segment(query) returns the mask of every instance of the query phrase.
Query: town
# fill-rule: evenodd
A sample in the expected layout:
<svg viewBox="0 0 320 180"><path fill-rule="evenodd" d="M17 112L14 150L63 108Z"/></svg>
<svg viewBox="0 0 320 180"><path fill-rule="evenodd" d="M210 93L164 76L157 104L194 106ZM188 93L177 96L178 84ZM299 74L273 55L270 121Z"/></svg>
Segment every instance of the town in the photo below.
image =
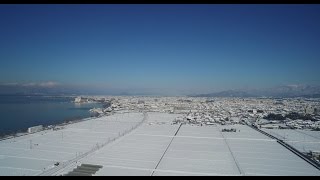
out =
<svg viewBox="0 0 320 180"><path fill-rule="evenodd" d="M115 96L109 97L93 96L91 97L77 97L75 100L76 103L83 103L98 102L103 104L103 108L96 108L89 110L96 116L107 115L119 111L137 111L160 112L164 112L176 114L181 114L181 116L176 118L173 123L185 123L197 125L211 125L218 124L222 125L235 124L246 124L256 126L260 128L277 129L307 129L316 131L320 131L320 99L290 98L222 98L166 97L135 97Z"/></svg>

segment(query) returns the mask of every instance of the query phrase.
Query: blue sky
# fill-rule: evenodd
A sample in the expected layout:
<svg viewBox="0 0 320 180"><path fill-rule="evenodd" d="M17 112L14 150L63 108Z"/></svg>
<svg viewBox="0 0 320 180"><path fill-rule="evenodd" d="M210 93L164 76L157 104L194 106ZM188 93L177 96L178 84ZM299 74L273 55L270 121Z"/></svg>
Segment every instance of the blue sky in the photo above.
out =
<svg viewBox="0 0 320 180"><path fill-rule="evenodd" d="M269 87L286 84L320 84L320 5L0 5L0 83L39 83L52 82L66 85L91 86L108 89L113 88L126 90L139 89L148 89L152 91L198 93L219 91L228 89Z"/></svg>

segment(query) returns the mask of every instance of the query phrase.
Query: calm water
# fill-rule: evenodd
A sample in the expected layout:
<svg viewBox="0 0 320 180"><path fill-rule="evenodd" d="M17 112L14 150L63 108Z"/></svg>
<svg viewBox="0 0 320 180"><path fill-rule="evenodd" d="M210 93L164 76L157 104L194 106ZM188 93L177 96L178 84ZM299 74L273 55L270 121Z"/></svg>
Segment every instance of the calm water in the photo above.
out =
<svg viewBox="0 0 320 180"><path fill-rule="evenodd" d="M25 130L29 127L39 125L49 125L61 123L67 120L78 119L88 117L90 117L89 109L96 107L101 107L101 104L84 104L78 105L71 102L75 98L67 97L61 97L39 96L0 96L0 133L11 133L20 130Z"/></svg>

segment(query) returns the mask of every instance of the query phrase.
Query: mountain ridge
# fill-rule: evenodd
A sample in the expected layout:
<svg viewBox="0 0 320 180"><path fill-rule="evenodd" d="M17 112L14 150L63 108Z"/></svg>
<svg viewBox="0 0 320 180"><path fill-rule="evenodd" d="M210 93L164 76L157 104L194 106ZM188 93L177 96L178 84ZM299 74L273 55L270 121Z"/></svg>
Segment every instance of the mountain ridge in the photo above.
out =
<svg viewBox="0 0 320 180"><path fill-rule="evenodd" d="M189 97L282 97L286 98L295 97L318 98L320 98L320 86L304 85L284 85L280 86L277 86L272 88L260 89L235 90L229 90L212 93L202 94L197 94L189 95Z"/></svg>

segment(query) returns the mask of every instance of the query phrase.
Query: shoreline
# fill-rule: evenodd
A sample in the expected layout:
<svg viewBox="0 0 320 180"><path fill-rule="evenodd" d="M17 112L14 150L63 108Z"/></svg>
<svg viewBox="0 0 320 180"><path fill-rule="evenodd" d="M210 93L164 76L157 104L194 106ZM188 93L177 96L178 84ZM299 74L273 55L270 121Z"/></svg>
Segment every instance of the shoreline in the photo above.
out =
<svg viewBox="0 0 320 180"><path fill-rule="evenodd" d="M92 117L87 117L79 119L71 120L66 122L62 122L62 123L48 125L43 127L43 130L42 130L35 132L30 133L26 132L18 132L13 135L14 134L9 134L3 136L5 137L0 137L0 141L2 141L16 138L25 136L42 132L50 130L54 130L54 128L59 127L63 127L68 125L82 122L96 119L104 117L113 115L119 113L128 113L130 112L115 111L108 114L101 115L97 117L91 116ZM21 131L23 130L19 130L17 131ZM59 128L58 130L60 130ZM51 126L53 127L50 127ZM48 128L49 127L51 128Z"/></svg>
<svg viewBox="0 0 320 180"><path fill-rule="evenodd" d="M73 123L80 122L85 120L95 118L93 117L97 116L89 111L93 108L99 108L103 106L103 103L99 102L85 103L80 103L84 105L82 106L77 105L74 101L75 96L57 95L13 95L0 95L7 97L1 104L4 108L8 106L8 111L1 111L6 123L9 123L1 129L0 134L0 141L30 134L28 131L29 128L37 126L43 126L43 130L46 130L56 126L61 126ZM20 111L28 114L28 116L18 115ZM23 121L24 125L20 126L15 125L15 123L20 123L18 122ZM15 114L10 115L8 112L15 110ZM28 108L30 103L32 105L32 109ZM53 107L49 109L45 106ZM60 106L60 102L64 104ZM58 98L57 100L54 98ZM98 115L101 116L102 114Z"/></svg>
<svg viewBox="0 0 320 180"><path fill-rule="evenodd" d="M71 120L69 121L56 124L52 124L44 126L43 125L43 130L38 131L36 132L28 133L27 130L17 130L20 131L25 131L23 132L19 132L8 134L3 135L3 137L0 137L0 141L2 141L15 138L22 137L28 135L37 133L42 132L49 130L54 130L54 128L59 127L63 127L68 125L82 122L99 118L107 116L110 116L108 115L101 115L103 116L93 117L87 117L79 119ZM114 114L113 112L112 114Z"/></svg>
<svg viewBox="0 0 320 180"><path fill-rule="evenodd" d="M21 129L14 131L16 132L2 133L0 135L0 141L2 141L15 138L24 136L36 133L42 132L48 130L54 130L55 127L62 127L68 125L77 123L90 120L99 118L115 114L115 112L114 112L110 114L105 114L97 116L93 116L91 115L88 117L82 117L84 118L76 117L68 117L63 120L63 122L57 123L55 124L43 125L43 129L39 131L30 133L26 132L29 130L27 129ZM35 126L31 126L27 128L34 127ZM37 126L41 125L40 123L39 125L35 125ZM89 113L91 114L90 111ZM99 102L98 104L100 104Z"/></svg>

